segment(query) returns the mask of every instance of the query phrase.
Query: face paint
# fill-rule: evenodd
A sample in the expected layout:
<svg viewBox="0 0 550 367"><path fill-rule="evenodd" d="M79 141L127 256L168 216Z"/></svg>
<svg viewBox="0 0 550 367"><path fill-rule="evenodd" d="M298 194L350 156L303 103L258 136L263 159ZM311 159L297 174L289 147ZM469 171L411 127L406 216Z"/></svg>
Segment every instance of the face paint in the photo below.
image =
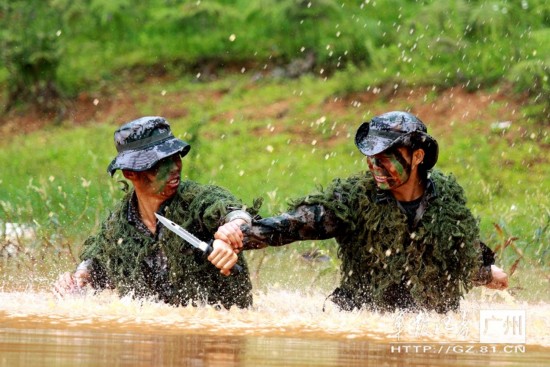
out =
<svg viewBox="0 0 550 367"><path fill-rule="evenodd" d="M156 194L165 194L171 196L178 186L180 181L181 167L181 159L179 155L174 155L161 160L152 168L148 172L148 183L152 191Z"/></svg>
<svg viewBox="0 0 550 367"><path fill-rule="evenodd" d="M401 151L396 149L390 151L367 157L367 161L371 172L379 188L383 190L389 190L397 188L406 182L409 178L411 170L410 162L406 160Z"/></svg>

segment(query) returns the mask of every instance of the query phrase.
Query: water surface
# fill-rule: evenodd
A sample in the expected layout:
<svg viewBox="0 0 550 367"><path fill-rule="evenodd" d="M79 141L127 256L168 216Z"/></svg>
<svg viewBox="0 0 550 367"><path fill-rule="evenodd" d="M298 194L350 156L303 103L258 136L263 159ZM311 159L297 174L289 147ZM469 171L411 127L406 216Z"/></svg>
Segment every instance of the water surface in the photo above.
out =
<svg viewBox="0 0 550 367"><path fill-rule="evenodd" d="M547 366L550 359L550 317L548 304L529 305L516 302L483 303L466 300L460 312L443 315L429 313L413 314L382 314L364 311L356 312L341 312L327 305L323 312L324 295L279 290L255 294L255 307L249 310L232 309L219 311L211 307L173 307L159 303L122 298L107 292L97 295L76 296L60 300L47 292L0 292L0 366L183 366L423 366L427 365L450 366ZM526 310L526 343L479 343L479 309Z"/></svg>

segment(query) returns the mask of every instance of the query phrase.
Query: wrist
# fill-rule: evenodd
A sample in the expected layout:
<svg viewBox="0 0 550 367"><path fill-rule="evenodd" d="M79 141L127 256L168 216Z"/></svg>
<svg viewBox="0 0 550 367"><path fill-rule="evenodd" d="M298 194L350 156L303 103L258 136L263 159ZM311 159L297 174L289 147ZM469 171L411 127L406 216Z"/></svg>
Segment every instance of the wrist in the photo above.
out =
<svg viewBox="0 0 550 367"><path fill-rule="evenodd" d="M244 210L234 210L229 213L225 216L224 221L226 223L239 219L245 222L243 223L250 225L252 222L252 217L249 213Z"/></svg>

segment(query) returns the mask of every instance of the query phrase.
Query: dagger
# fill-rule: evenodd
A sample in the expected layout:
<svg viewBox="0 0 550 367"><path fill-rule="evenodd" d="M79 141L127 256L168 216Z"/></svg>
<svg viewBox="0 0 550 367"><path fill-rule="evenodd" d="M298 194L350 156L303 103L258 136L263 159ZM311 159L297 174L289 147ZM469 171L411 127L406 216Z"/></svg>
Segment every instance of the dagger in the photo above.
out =
<svg viewBox="0 0 550 367"><path fill-rule="evenodd" d="M176 234L190 244L196 248L200 249L207 257L213 250L211 245L199 239L191 233L172 221L161 215L157 213L154 214L160 222L167 228ZM231 270L231 274L237 274L241 272L243 268L239 265L235 264Z"/></svg>

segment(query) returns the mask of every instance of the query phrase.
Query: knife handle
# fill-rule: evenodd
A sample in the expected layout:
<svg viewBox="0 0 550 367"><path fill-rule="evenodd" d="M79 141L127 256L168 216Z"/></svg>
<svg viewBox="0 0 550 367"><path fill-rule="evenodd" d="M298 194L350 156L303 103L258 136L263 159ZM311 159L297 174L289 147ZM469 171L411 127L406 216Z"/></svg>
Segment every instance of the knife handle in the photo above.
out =
<svg viewBox="0 0 550 367"><path fill-rule="evenodd" d="M235 275L239 274L243 271L242 267L238 264L235 264L230 270L230 275ZM211 240L210 242L209 240L208 246L205 252L205 257L207 257L212 253L213 249L212 244L213 244L213 240Z"/></svg>

